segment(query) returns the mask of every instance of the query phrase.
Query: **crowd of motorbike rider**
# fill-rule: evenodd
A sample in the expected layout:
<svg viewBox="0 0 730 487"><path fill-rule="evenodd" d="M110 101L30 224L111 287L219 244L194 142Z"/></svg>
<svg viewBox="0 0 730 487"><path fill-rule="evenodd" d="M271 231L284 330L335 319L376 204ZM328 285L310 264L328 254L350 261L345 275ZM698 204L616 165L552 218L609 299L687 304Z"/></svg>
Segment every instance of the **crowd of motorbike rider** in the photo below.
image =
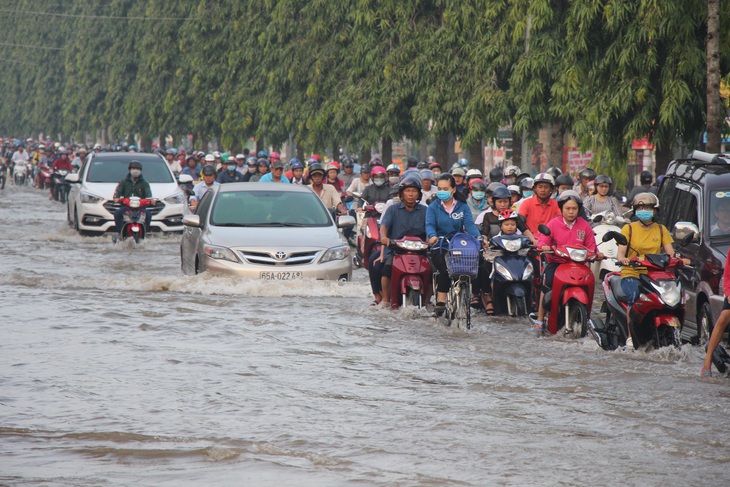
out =
<svg viewBox="0 0 730 487"><path fill-rule="evenodd" d="M550 252L560 246L582 246L594 253L597 260L603 259L592 230L596 223L590 216L608 211L617 216L628 212L631 221L620 230L627 243L618 247L617 261L622 264L620 285L630 308L639 298L639 276L647 270L629 263L640 256L662 253L675 257L671 233L656 220L659 204L652 174L647 170L640 174L641 185L634 188L623 203L616 199L612 179L589 168L581 170L576 179L554 167L535 175L522 172L517 166L497 167L484 174L462 158L449 167L430 158L427 162L409 156L402 167L396 164L385 165L377 156L362 165L348 156L327 162L315 153L305 161L294 158L285 163L278 152L243 152L234 156L226 152L185 151L176 149L158 150L176 175L188 175L192 181L181 185L188 192L190 209L194 211L203 194L214 185L236 182L261 182L308 185L334 215L362 216L368 206L379 202L385 203L378 217L378 232L373 238L379 241L380 247L368 255L361 256L369 272L374 305L391 306L392 242L407 237L417 237L430 245L430 263L436 274L434 316L442 315L451 280L446 265L447 240L458 231L470 234L487 250L495 237L521 235L528 239L535 251L530 257L534 266L540 267L539 253L545 253L535 301L536 312L530 313L530 320L537 331L545 330L544 295L552 288L555 271L566 259ZM65 147L58 143L28 141L3 142L0 187L4 187L7 174L12 178L23 169L29 183L38 188L48 187L50 200L54 198L53 178L45 177L50 173L78 171L89 151L85 146ZM472 306L491 316L495 313L492 288L494 265L486 259L480 259L478 276L472 282ZM138 151L134 145L105 149L98 144L91 149L96 152L107 150ZM709 375L709 366L704 364L702 374ZM546 233L540 231L543 225L550 230ZM630 330L627 343L631 344Z"/></svg>

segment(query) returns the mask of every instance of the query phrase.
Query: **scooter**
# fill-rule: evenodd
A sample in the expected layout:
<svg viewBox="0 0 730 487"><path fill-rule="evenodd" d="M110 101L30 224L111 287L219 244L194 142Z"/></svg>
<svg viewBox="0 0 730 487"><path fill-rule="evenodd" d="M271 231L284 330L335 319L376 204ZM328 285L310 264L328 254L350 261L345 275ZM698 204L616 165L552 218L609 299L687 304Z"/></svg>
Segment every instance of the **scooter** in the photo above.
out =
<svg viewBox="0 0 730 487"><path fill-rule="evenodd" d="M428 254L429 245L418 237L412 236L407 236L401 239L393 241L390 248L394 253L391 280L391 299L392 307L404 306L424 307L430 302L433 291L432 284L432 272Z"/></svg>
<svg viewBox="0 0 730 487"><path fill-rule="evenodd" d="M122 241L132 237L137 245L146 235L145 221L146 219L146 212L144 208L152 204L152 199L142 199L134 196L130 198L121 198L120 202L129 208L124 214L122 228L120 233ZM116 234L113 238L114 243L116 243Z"/></svg>
<svg viewBox="0 0 730 487"><path fill-rule="evenodd" d="M680 347L680 330L684 319L686 299L680 281L676 275L675 268L684 265L681 259L671 257L665 254L649 254L640 259L635 257L630 260L630 266L646 268L648 272L639 276L640 297L629 310L626 296L621 286L621 272L610 273L604 278L603 287L606 300L602 309L605 314L605 324L597 319L593 323L592 334L601 347L607 350L612 350L625 345L629 330L635 350L650 343L654 348L669 346ZM618 232L610 232L604 235L603 240L613 239L620 245L627 245L627 238ZM680 242L680 248L688 244L694 236L689 235ZM631 319L627 325L627 314Z"/></svg>
<svg viewBox="0 0 730 487"><path fill-rule="evenodd" d="M615 260L618 254L618 247L613 239L606 241L601 240L608 231L620 232L622 226L627 222L622 215L618 215L610 211L604 211L591 216L591 221L596 241L599 242L599 247L606 258L591 264L592 271L597 282L601 282L608 273L617 272L620 270Z"/></svg>
<svg viewBox="0 0 730 487"><path fill-rule="evenodd" d="M65 169L58 169L53 172L52 176L53 188L53 192L54 200L65 204L68 193L70 189L70 184L65 179L66 175L68 175L69 171Z"/></svg>
<svg viewBox="0 0 730 487"><path fill-rule="evenodd" d="M485 259L492 262L492 292L495 314L507 314L511 316L526 316L532 307L532 301L534 268L529 255L533 247L529 238L517 234L492 237L490 243L490 249L484 251Z"/></svg>
<svg viewBox="0 0 730 487"><path fill-rule="evenodd" d="M20 186L27 184L28 174L28 164L22 161L17 161L14 166L13 171L13 178L15 185Z"/></svg>
<svg viewBox="0 0 730 487"><path fill-rule="evenodd" d="M581 338L585 336L588 330L595 286L595 279L587 263L593 262L598 254L582 245L563 246L552 246L552 253L567 260L559 265L554 276L552 289L544 295L543 305L547 313L547 328L551 335L557 334L559 327L564 327L564 335L576 338ZM547 236L551 235L550 229L545 225L539 225L539 231Z"/></svg>
<svg viewBox="0 0 730 487"><path fill-rule="evenodd" d="M38 189L46 189L50 188L51 184L51 180L52 174L50 168L44 164L39 166L38 185Z"/></svg>
<svg viewBox="0 0 730 487"><path fill-rule="evenodd" d="M369 270L369 260L371 255L379 251L381 247L379 233L379 220L385 207L385 202L378 202L372 205L364 201L363 211L364 215L359 234L357 238L357 246L358 258L365 268Z"/></svg>

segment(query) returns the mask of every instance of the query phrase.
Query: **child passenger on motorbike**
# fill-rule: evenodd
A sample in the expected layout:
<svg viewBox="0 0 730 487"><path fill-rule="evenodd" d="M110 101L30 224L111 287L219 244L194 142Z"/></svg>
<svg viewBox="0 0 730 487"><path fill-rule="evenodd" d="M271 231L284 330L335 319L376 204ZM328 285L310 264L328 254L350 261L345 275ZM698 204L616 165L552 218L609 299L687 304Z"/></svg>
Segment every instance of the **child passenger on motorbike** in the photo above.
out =
<svg viewBox="0 0 730 487"><path fill-rule="evenodd" d="M560 194L557 201L558 206L561 213L546 224L550 230L551 236L540 234L538 238L538 249L544 252L550 251L552 246L579 245L597 253L597 260L603 259L603 255L598 252L593 231L590 225L586 220L578 217L582 207L582 200L576 191L568 190ZM542 274L543 278L538 306L538 313L534 324L536 329L543 330L545 310L543 303L545 293L551 290L555 273L559 265L565 262L564 258L553 255L546 255L547 263Z"/></svg>

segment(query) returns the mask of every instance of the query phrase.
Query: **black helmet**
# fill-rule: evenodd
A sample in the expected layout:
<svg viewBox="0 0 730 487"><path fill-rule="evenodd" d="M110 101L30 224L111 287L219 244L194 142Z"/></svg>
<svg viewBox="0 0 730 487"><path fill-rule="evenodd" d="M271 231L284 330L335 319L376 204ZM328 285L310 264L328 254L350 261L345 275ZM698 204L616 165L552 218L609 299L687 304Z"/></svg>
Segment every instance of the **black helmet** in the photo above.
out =
<svg viewBox="0 0 730 487"><path fill-rule="evenodd" d="M564 185L568 185L572 187L574 183L572 178L570 175L566 174L560 174L555 180L555 185L558 186Z"/></svg>
<svg viewBox="0 0 730 487"><path fill-rule="evenodd" d="M407 165L406 163L407 168L415 168L418 166L419 162L418 158L414 157L415 156L411 156L407 158Z"/></svg>
<svg viewBox="0 0 730 487"><path fill-rule="evenodd" d="M642 185L652 184L653 180L653 176L651 172L646 170L641 172L640 177L640 181Z"/></svg>
<svg viewBox="0 0 730 487"><path fill-rule="evenodd" d="M324 176L326 173L324 168L321 163L317 162L315 162L309 165L309 175L312 176L315 172L319 172Z"/></svg>
<svg viewBox="0 0 730 487"><path fill-rule="evenodd" d="M587 179L590 181L595 180L597 174L593 169L589 168L585 168L579 172L579 177L582 179Z"/></svg>
<svg viewBox="0 0 730 487"><path fill-rule="evenodd" d="M612 187L612 182L611 178L605 175L598 175L595 179L595 184L596 186L600 184L607 184Z"/></svg>
<svg viewBox="0 0 730 487"><path fill-rule="evenodd" d="M567 201L571 200L577 203L579 207L579 211L582 206L582 201L579 194L573 190L567 190L558 195L557 202L560 209L562 211L564 205Z"/></svg>
<svg viewBox="0 0 730 487"><path fill-rule="evenodd" d="M202 167L202 174L205 176L215 175L216 171L214 166L210 164L208 164Z"/></svg>
<svg viewBox="0 0 730 487"><path fill-rule="evenodd" d="M344 157L342 160L342 166L345 167L354 167L354 161L349 157Z"/></svg>
<svg viewBox="0 0 730 487"><path fill-rule="evenodd" d="M369 173L371 172L371 168L369 164L363 164L360 169L361 173Z"/></svg>
<svg viewBox="0 0 730 487"><path fill-rule="evenodd" d="M257 160L257 165L262 166L260 165L264 165L267 167L269 166L269 162L268 159L262 157Z"/></svg>
<svg viewBox="0 0 730 487"><path fill-rule="evenodd" d="M500 182L503 180L504 176L503 171L501 168L496 167L492 169L491 169L489 173L489 178L491 182Z"/></svg>
<svg viewBox="0 0 730 487"><path fill-rule="evenodd" d="M503 199L511 199L511 194L509 190L506 186L501 186L497 188L492 192L492 200Z"/></svg>
<svg viewBox="0 0 730 487"><path fill-rule="evenodd" d="M423 161L420 162L419 161L416 167L416 168L420 170L424 169L428 169L429 165L427 162Z"/></svg>
<svg viewBox="0 0 730 487"><path fill-rule="evenodd" d="M420 179L414 175L410 175L401 180L398 187L399 192L409 187L415 188L421 191L422 187L422 184Z"/></svg>
<svg viewBox="0 0 730 487"><path fill-rule="evenodd" d="M484 181L480 180L475 180L471 183L470 187L471 191L482 191L486 193L487 187L486 183Z"/></svg>
<svg viewBox="0 0 730 487"><path fill-rule="evenodd" d="M545 172L553 177L553 179L558 179L556 178L562 174L562 173L561 169L555 166L552 166L545 170Z"/></svg>
<svg viewBox="0 0 730 487"><path fill-rule="evenodd" d="M141 163L137 160L131 160L128 166L129 169L142 169L142 167Z"/></svg>

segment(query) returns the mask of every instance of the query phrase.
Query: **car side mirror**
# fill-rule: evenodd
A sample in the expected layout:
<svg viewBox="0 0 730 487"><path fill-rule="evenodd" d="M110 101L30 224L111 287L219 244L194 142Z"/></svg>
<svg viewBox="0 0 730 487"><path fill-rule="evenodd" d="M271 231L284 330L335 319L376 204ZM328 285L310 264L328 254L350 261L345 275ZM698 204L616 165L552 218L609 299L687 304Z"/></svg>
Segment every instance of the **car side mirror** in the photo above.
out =
<svg viewBox="0 0 730 487"><path fill-rule="evenodd" d="M190 175L186 174L182 174L178 176L178 182L181 184L193 183L193 177Z"/></svg>
<svg viewBox="0 0 730 487"><path fill-rule="evenodd" d="M685 242L685 238L690 237L688 241L682 245L686 245L694 240L698 240L700 234L699 229L697 225L691 222L683 221L675 223L673 233L675 239L681 242Z"/></svg>
<svg viewBox="0 0 730 487"><path fill-rule="evenodd" d="M355 218L349 215L341 215L337 220L337 227L340 228L348 228L353 227L357 224Z"/></svg>
<svg viewBox="0 0 730 487"><path fill-rule="evenodd" d="M71 183L79 183L79 173L70 173L65 176L65 181Z"/></svg>
<svg viewBox="0 0 730 487"><path fill-rule="evenodd" d="M192 214L190 215L185 215L183 218L183 224L184 226L200 228L201 227L200 216L201 215Z"/></svg>
<svg viewBox="0 0 730 487"><path fill-rule="evenodd" d="M544 235L549 236L551 235L551 231L550 230L546 225L542 224L538 227L539 232L543 234Z"/></svg>

